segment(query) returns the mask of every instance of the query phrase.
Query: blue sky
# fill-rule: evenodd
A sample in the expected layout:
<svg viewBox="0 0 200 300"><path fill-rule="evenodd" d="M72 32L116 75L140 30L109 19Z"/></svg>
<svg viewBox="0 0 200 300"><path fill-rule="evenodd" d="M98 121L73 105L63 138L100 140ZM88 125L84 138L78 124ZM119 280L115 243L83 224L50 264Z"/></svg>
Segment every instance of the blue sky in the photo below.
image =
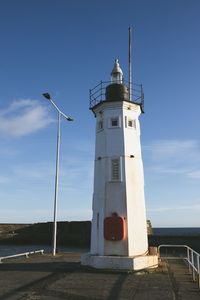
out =
<svg viewBox="0 0 200 300"><path fill-rule="evenodd" d="M48 91L57 104L65 113L74 117L75 122L61 122L61 145L58 220L91 220L93 178L93 168L95 129L95 120L89 109L89 89L93 87L101 80L109 80L115 57L119 59L126 79L127 77L127 47L128 27L133 26L133 81L143 84L145 96L145 113L140 118L142 134L141 139L144 164L147 216L155 227L200 226L200 124L199 120L200 102L200 17L200 0L101 0L72 0L0 0L0 35L1 39L0 58L0 199L0 222L15 223L49 221L53 220L53 207L57 116L54 110L41 94Z"/></svg>

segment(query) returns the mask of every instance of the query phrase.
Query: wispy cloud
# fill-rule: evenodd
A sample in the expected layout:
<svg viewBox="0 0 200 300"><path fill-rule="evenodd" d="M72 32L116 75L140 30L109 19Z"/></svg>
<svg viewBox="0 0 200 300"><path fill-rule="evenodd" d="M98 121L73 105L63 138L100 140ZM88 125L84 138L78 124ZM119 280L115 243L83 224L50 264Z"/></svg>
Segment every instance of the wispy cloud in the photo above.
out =
<svg viewBox="0 0 200 300"><path fill-rule="evenodd" d="M49 176L53 176L55 172L53 166L52 166L48 163L40 163L34 164L31 163L27 164L22 164L14 166L12 171L14 176L15 177L21 180L23 178L27 180L29 179L36 180L44 180L45 178L49 178Z"/></svg>
<svg viewBox="0 0 200 300"><path fill-rule="evenodd" d="M8 184L10 181L8 177L4 176L1 176L0 174L0 184Z"/></svg>
<svg viewBox="0 0 200 300"><path fill-rule="evenodd" d="M0 111L0 135L6 136L19 137L27 135L35 132L49 125L54 120L50 116L47 108L41 105L37 100L25 99L20 99L11 103L9 107Z"/></svg>
<svg viewBox="0 0 200 300"><path fill-rule="evenodd" d="M164 165L162 166L153 166L148 168L148 170L155 173L164 174L176 174L174 175L179 174L179 175L183 174L186 174L188 171L188 169L184 169L182 168L178 169L174 167L170 167L170 166L168 167Z"/></svg>
<svg viewBox="0 0 200 300"><path fill-rule="evenodd" d="M162 212L173 211L190 210L200 210L200 204L193 204L189 205L182 205L178 206L162 207L148 208L147 211L150 212Z"/></svg>
<svg viewBox="0 0 200 300"><path fill-rule="evenodd" d="M144 151L145 157L148 161L148 171L149 171L155 174L160 174L182 175L191 179L200 179L200 141L191 139L187 139L185 140L158 140L154 141L147 145L144 145L143 149Z"/></svg>
<svg viewBox="0 0 200 300"><path fill-rule="evenodd" d="M188 177L194 179L200 179L200 170L196 171L193 171L188 173Z"/></svg>
<svg viewBox="0 0 200 300"><path fill-rule="evenodd" d="M172 140L168 139L170 140L158 140L154 141L148 145L144 145L144 150L146 150L150 152L152 157L157 160L160 159L164 160L169 159L177 158L180 159L185 159L189 157L191 158L200 160L200 146L199 141L195 140Z"/></svg>
<svg viewBox="0 0 200 300"><path fill-rule="evenodd" d="M21 209L3 209L0 211L0 215L1 221L2 223L7 222L8 222L8 218L11 223L20 223L41 222L48 222L53 220L53 210L51 209L38 209L34 208L30 209L23 209L19 208ZM63 210L58 212L58 221L74 221L91 220L92 214L92 213L91 209L66 209L68 210Z"/></svg>

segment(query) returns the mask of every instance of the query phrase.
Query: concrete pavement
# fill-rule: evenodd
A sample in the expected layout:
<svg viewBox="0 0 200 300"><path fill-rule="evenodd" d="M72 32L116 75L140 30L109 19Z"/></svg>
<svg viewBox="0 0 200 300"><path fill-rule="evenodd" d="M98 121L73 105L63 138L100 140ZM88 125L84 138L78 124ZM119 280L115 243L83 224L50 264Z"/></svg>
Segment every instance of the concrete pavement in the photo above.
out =
<svg viewBox="0 0 200 300"><path fill-rule="evenodd" d="M130 300L128 299L140 300L200 300L200 293L196 282L192 282L191 275L188 274L188 270L183 261L177 260L163 261L158 269L150 272L145 271L134 273L117 273L106 271L98 271L82 268L80 265L80 254L74 254L58 254L55 258L48 254L31 256L29 259L24 258L8 260L0 264L0 300L59 300L63 299L78 300Z"/></svg>

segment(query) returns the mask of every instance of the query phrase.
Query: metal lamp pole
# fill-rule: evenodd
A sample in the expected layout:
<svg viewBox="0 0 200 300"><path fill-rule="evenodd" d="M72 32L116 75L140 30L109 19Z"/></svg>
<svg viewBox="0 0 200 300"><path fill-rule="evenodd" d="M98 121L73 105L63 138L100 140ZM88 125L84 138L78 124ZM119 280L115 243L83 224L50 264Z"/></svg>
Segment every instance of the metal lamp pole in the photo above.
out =
<svg viewBox="0 0 200 300"><path fill-rule="evenodd" d="M56 159L56 167L55 182L55 186L54 205L54 213L53 232L53 236L52 247L53 247L52 251L52 255L55 256L56 254L57 235L57 209L58 191L59 173L59 165L60 147L60 117L62 116L68 121L72 121L74 120L70 117L64 114L57 106L54 102L49 93L43 93L43 96L51 102L51 103L57 111L58 113L58 119L57 138Z"/></svg>

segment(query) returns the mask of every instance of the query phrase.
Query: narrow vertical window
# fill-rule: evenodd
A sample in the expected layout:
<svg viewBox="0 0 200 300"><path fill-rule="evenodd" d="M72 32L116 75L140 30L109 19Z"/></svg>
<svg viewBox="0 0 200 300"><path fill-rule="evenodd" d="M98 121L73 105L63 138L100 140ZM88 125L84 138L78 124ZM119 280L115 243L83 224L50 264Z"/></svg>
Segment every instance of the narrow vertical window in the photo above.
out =
<svg viewBox="0 0 200 300"><path fill-rule="evenodd" d="M99 229L99 213L97 213L97 229Z"/></svg>
<svg viewBox="0 0 200 300"><path fill-rule="evenodd" d="M127 116L125 116L125 126L127 129Z"/></svg>
<svg viewBox="0 0 200 300"><path fill-rule="evenodd" d="M98 123L98 130L102 130L103 128L103 120L100 120Z"/></svg>
<svg viewBox="0 0 200 300"><path fill-rule="evenodd" d="M112 159L111 162L111 180L114 181L119 181L120 179L120 162L118 158L114 159Z"/></svg>

